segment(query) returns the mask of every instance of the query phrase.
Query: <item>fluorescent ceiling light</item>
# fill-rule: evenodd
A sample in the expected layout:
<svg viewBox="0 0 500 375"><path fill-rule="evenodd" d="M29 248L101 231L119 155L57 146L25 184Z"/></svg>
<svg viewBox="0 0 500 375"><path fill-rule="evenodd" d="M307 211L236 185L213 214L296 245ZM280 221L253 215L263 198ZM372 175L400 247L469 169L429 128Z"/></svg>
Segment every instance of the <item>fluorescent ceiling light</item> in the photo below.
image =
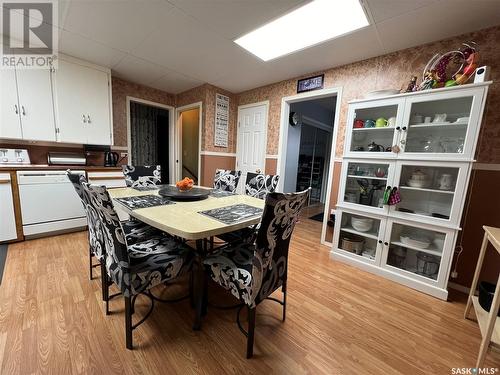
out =
<svg viewBox="0 0 500 375"><path fill-rule="evenodd" d="M267 61L306 48L366 26L369 24L359 0L315 0L253 31L235 40L236 43L261 59Z"/></svg>

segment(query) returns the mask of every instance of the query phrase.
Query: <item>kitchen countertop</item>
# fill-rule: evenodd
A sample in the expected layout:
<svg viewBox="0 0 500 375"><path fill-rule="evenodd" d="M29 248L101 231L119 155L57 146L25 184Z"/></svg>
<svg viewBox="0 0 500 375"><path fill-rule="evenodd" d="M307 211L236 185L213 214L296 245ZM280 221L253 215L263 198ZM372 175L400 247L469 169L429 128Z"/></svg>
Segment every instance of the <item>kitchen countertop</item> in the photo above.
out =
<svg viewBox="0 0 500 375"><path fill-rule="evenodd" d="M123 167L119 166L115 167L95 166L68 165L57 165L37 164L23 165L17 164L19 165L0 165L0 171L6 171L29 170L63 170L70 169L74 170L97 171L121 171Z"/></svg>

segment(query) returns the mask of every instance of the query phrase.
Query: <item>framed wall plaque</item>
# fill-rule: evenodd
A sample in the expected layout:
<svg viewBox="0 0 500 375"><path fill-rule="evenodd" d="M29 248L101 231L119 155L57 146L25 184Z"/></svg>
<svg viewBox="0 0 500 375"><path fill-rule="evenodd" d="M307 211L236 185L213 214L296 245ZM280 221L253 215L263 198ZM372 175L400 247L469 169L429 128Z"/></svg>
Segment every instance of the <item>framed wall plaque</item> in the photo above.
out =
<svg viewBox="0 0 500 375"><path fill-rule="evenodd" d="M321 89L324 87L324 74L323 74L316 76L302 79L298 80L297 85L297 93L307 92L310 91L314 90Z"/></svg>
<svg viewBox="0 0 500 375"><path fill-rule="evenodd" d="M220 147L228 147L228 132L229 110L229 97L216 93L216 105L215 118L214 141L214 145Z"/></svg>

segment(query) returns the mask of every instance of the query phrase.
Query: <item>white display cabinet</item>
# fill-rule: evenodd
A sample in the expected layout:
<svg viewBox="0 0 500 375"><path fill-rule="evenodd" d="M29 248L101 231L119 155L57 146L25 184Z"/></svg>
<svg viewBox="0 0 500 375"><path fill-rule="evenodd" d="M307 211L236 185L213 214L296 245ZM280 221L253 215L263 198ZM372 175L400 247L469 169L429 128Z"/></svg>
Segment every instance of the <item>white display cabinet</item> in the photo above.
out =
<svg viewBox="0 0 500 375"><path fill-rule="evenodd" d="M422 92L396 95L391 99L365 99L351 103L348 112L346 142L344 152L345 157L417 159L418 160L452 160L472 161L475 151L488 83L468 86L433 90ZM394 118L393 123L384 127L371 126L379 119L386 120ZM365 126L359 128L360 120ZM391 146L397 146L400 150L393 148Z"/></svg>
<svg viewBox="0 0 500 375"><path fill-rule="evenodd" d="M447 299L447 285L458 231L462 214L487 93L490 82L395 95L391 97L356 100L349 104L344 153L336 216L332 254L333 258L352 264L442 299ZM399 191L401 202L392 206L384 205L384 192L388 192L395 188ZM385 120L389 120L387 126L383 126Z"/></svg>

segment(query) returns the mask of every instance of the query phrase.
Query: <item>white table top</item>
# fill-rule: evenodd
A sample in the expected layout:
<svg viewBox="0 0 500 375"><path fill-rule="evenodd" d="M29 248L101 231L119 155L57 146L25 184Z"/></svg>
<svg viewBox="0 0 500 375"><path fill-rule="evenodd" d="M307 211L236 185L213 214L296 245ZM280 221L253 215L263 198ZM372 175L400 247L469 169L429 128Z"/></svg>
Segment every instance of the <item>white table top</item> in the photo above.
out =
<svg viewBox="0 0 500 375"><path fill-rule="evenodd" d="M207 238L247 227L260 222L260 216L243 220L235 224L226 224L197 212L239 204L245 204L260 208L264 208L264 200L244 195L236 195L218 198L210 196L206 199L198 201L175 201L175 204L158 206L147 208L141 208L132 210L115 199L118 198L147 195L158 195L158 190L148 191L138 191L132 188L117 188L108 190L116 205L131 216L154 227L173 235L181 237L188 240L195 240Z"/></svg>

